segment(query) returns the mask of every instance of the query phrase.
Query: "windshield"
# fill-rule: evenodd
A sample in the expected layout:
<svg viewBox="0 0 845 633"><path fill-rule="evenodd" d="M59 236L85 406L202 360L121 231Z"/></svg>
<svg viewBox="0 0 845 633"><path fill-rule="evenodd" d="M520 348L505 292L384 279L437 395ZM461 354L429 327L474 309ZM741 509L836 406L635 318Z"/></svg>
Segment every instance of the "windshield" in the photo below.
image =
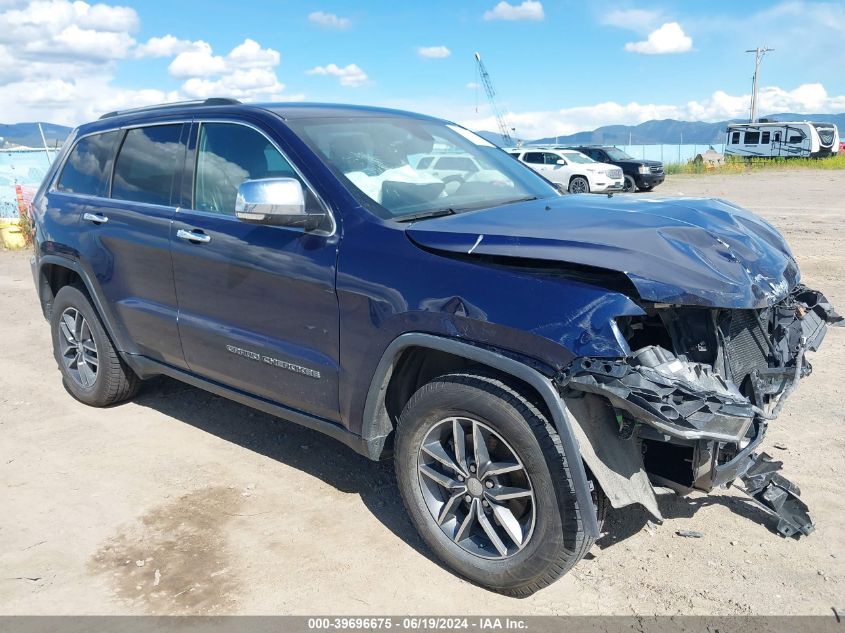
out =
<svg viewBox="0 0 845 633"><path fill-rule="evenodd" d="M634 160L633 158L623 151L615 147L612 147L605 150L609 157L613 160L625 161L626 160Z"/></svg>
<svg viewBox="0 0 845 633"><path fill-rule="evenodd" d="M407 117L352 117L336 118L293 119L286 122L323 160L366 208L383 218L419 217L449 211L453 212L500 205L519 200L555 197L559 195L554 187L525 166L477 135L456 125Z"/></svg>
<svg viewBox="0 0 845 633"><path fill-rule="evenodd" d="M562 152L562 156L568 160L574 163L582 164L587 163L592 163L597 162L587 156L579 152L571 151L573 152Z"/></svg>

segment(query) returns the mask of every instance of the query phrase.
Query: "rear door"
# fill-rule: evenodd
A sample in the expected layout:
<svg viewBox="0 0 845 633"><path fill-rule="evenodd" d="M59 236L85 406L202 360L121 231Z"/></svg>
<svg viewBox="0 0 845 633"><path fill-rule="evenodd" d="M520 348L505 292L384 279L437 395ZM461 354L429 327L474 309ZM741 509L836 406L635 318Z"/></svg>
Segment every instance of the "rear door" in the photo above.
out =
<svg viewBox="0 0 845 633"><path fill-rule="evenodd" d="M252 224L240 221L233 215L238 187L243 180L290 176L304 183L307 205L323 205L269 134L247 121L235 120L197 122L191 134L186 172L183 203L174 220L173 261L179 308L179 330L186 361L194 374L332 421L338 420L339 312L334 286L339 235L332 225L321 231L307 233L298 228Z"/></svg>
<svg viewBox="0 0 845 633"><path fill-rule="evenodd" d="M134 127L109 133L119 136L111 141L117 149L117 155L102 195L89 198L80 219L80 259L89 266L124 335L137 349L140 354L171 365L185 367L176 324L177 310L170 250L170 229L175 210L173 199L184 160L189 123L164 122L159 124Z"/></svg>
<svg viewBox="0 0 845 633"><path fill-rule="evenodd" d="M544 152L538 151L524 152L521 160L535 170L545 176L547 171L547 166L545 163Z"/></svg>

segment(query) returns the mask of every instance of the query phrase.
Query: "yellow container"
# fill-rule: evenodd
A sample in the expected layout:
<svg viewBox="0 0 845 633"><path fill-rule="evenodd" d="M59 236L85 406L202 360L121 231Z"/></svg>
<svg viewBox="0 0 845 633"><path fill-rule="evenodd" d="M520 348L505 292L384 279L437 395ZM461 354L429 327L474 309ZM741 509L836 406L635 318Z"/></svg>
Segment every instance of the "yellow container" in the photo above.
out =
<svg viewBox="0 0 845 633"><path fill-rule="evenodd" d="M20 225L19 219L15 218L0 218L0 239L4 247L8 249L21 249L25 247L25 240Z"/></svg>

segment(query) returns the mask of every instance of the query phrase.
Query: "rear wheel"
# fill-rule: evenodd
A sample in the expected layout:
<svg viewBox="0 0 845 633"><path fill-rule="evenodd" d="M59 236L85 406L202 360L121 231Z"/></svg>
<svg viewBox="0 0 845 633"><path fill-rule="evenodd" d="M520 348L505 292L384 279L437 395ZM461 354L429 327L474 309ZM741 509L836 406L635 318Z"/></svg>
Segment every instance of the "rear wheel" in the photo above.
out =
<svg viewBox="0 0 845 633"><path fill-rule="evenodd" d="M585 177L579 176L574 176L570 181L569 188L569 192L573 194L582 193L590 193L590 188L589 183Z"/></svg>
<svg viewBox="0 0 845 633"><path fill-rule="evenodd" d="M65 286L59 290L53 303L50 320L54 352L66 389L74 398L88 405L100 407L108 406L130 398L136 393L140 384L139 378L120 358L111 342L86 294L77 286Z"/></svg>
<svg viewBox="0 0 845 633"><path fill-rule="evenodd" d="M396 430L395 465L398 483L406 508L422 537L437 556L458 573L481 586L512 596L525 597L552 582L572 568L586 553L594 541L583 533L582 510L577 502L560 439L550 423L530 399L497 378L479 374L446 374L421 387L406 405Z"/></svg>

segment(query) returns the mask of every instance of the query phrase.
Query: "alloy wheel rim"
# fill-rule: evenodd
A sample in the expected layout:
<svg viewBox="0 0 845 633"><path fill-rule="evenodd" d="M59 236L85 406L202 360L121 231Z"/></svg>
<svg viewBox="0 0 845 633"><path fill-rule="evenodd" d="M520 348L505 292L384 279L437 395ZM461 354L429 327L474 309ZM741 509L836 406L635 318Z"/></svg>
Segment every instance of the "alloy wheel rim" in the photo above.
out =
<svg viewBox="0 0 845 633"><path fill-rule="evenodd" d="M77 385L87 389L93 386L97 378L98 364L98 357L97 348L89 324L80 311L70 306L63 311L59 320L60 340L60 348L63 364L68 374Z"/></svg>
<svg viewBox="0 0 845 633"><path fill-rule="evenodd" d="M418 451L418 479L425 503L433 521L450 540L469 553L487 559L507 559L524 549L531 539L536 521L536 505L534 492L527 471L515 451L500 435L485 424L467 417L449 417L435 424L427 434Z"/></svg>
<svg viewBox="0 0 845 633"><path fill-rule="evenodd" d="M586 185L585 181L580 179L576 179L572 185L573 193L584 193L586 190Z"/></svg>
<svg viewBox="0 0 845 633"><path fill-rule="evenodd" d="M624 184L623 190L626 192L632 192L635 188L633 183L630 179L625 179Z"/></svg>

